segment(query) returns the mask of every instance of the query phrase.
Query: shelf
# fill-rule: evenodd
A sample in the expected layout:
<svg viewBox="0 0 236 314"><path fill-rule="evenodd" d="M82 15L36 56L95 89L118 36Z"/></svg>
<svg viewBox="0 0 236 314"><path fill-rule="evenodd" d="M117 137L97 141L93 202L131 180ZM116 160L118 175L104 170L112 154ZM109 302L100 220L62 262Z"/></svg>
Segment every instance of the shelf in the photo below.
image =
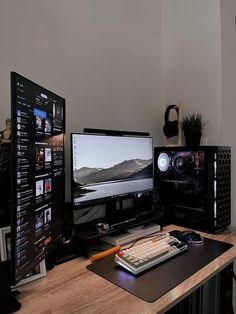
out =
<svg viewBox="0 0 236 314"><path fill-rule="evenodd" d="M118 233L119 232L126 229L140 226L141 225L149 224L149 223L159 219L162 217L160 215L156 214L154 216L153 212L152 215L144 217L140 216L130 223L124 223L124 225L119 225L118 227L111 230L105 233L99 233L96 229L96 225L98 221L92 225L77 226L76 235L76 236L81 238L85 240L91 240L99 238L105 236ZM107 223L105 220L99 222ZM113 224L108 224L111 225Z"/></svg>

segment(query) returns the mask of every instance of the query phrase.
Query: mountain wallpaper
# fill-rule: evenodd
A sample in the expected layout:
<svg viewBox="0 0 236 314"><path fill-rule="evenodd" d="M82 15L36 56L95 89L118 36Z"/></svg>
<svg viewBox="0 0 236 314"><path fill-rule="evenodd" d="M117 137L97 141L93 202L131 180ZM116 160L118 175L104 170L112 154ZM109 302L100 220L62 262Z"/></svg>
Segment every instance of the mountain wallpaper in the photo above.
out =
<svg viewBox="0 0 236 314"><path fill-rule="evenodd" d="M152 159L147 160L139 159L133 159L129 160L125 160L120 163L113 166L109 168L97 168L83 167L79 169L74 171L74 182L78 185L84 186L83 185L100 183L109 181L130 180L150 178L152 177Z"/></svg>

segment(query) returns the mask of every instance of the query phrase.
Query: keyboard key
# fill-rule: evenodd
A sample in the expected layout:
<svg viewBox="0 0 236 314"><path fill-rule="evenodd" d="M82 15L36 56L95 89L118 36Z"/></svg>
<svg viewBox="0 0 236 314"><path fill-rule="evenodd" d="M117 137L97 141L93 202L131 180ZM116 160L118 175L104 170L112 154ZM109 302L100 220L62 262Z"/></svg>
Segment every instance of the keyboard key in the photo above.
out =
<svg viewBox="0 0 236 314"><path fill-rule="evenodd" d="M133 274L137 274L166 260L173 256L177 255L183 251L187 250L187 244L178 240L168 234L161 234L160 236L156 236L152 239L147 241L140 244L137 244L131 248L122 251L116 254L115 258L115 262L127 269Z"/></svg>

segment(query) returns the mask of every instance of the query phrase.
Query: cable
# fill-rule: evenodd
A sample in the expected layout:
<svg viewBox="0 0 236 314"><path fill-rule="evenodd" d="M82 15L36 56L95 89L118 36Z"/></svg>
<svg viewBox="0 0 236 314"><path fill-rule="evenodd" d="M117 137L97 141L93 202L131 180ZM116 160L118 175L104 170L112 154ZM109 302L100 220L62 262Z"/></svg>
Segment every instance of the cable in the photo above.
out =
<svg viewBox="0 0 236 314"><path fill-rule="evenodd" d="M90 260L93 262L100 260L110 255L115 254L119 252L121 248L120 246L115 246L115 247L108 249L100 253L90 256Z"/></svg>
<svg viewBox="0 0 236 314"><path fill-rule="evenodd" d="M73 239L75 234L75 229L73 225L72 232L70 238L66 240L64 238L62 243L65 244L70 244L71 243Z"/></svg>
<svg viewBox="0 0 236 314"><path fill-rule="evenodd" d="M100 252L98 253L105 251L103 249L91 248L89 248L89 252ZM89 253L88 256L88 257L90 260L92 256L94 256Z"/></svg>

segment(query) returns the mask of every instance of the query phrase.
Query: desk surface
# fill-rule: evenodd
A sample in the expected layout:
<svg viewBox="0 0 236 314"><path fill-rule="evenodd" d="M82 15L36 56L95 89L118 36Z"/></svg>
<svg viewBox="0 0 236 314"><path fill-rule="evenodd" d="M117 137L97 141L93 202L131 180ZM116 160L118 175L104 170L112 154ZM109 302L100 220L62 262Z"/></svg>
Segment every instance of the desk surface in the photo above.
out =
<svg viewBox="0 0 236 314"><path fill-rule="evenodd" d="M154 302L150 303L144 301L116 286L86 269L86 266L91 262L87 259L79 258L56 267L47 273L47 276L43 278L19 288L21 293L18 299L22 305L22 309L17 313L21 314L26 313L32 313L36 314L41 313L45 314L58 313L108 313L123 313L127 312L132 313L163 313L182 300L200 286L236 259L236 228L231 228L219 234L214 235L201 232L202 236L234 244L234 246L209 264ZM187 229L178 226L170 225L164 228L164 231L170 231L175 229L182 230Z"/></svg>

